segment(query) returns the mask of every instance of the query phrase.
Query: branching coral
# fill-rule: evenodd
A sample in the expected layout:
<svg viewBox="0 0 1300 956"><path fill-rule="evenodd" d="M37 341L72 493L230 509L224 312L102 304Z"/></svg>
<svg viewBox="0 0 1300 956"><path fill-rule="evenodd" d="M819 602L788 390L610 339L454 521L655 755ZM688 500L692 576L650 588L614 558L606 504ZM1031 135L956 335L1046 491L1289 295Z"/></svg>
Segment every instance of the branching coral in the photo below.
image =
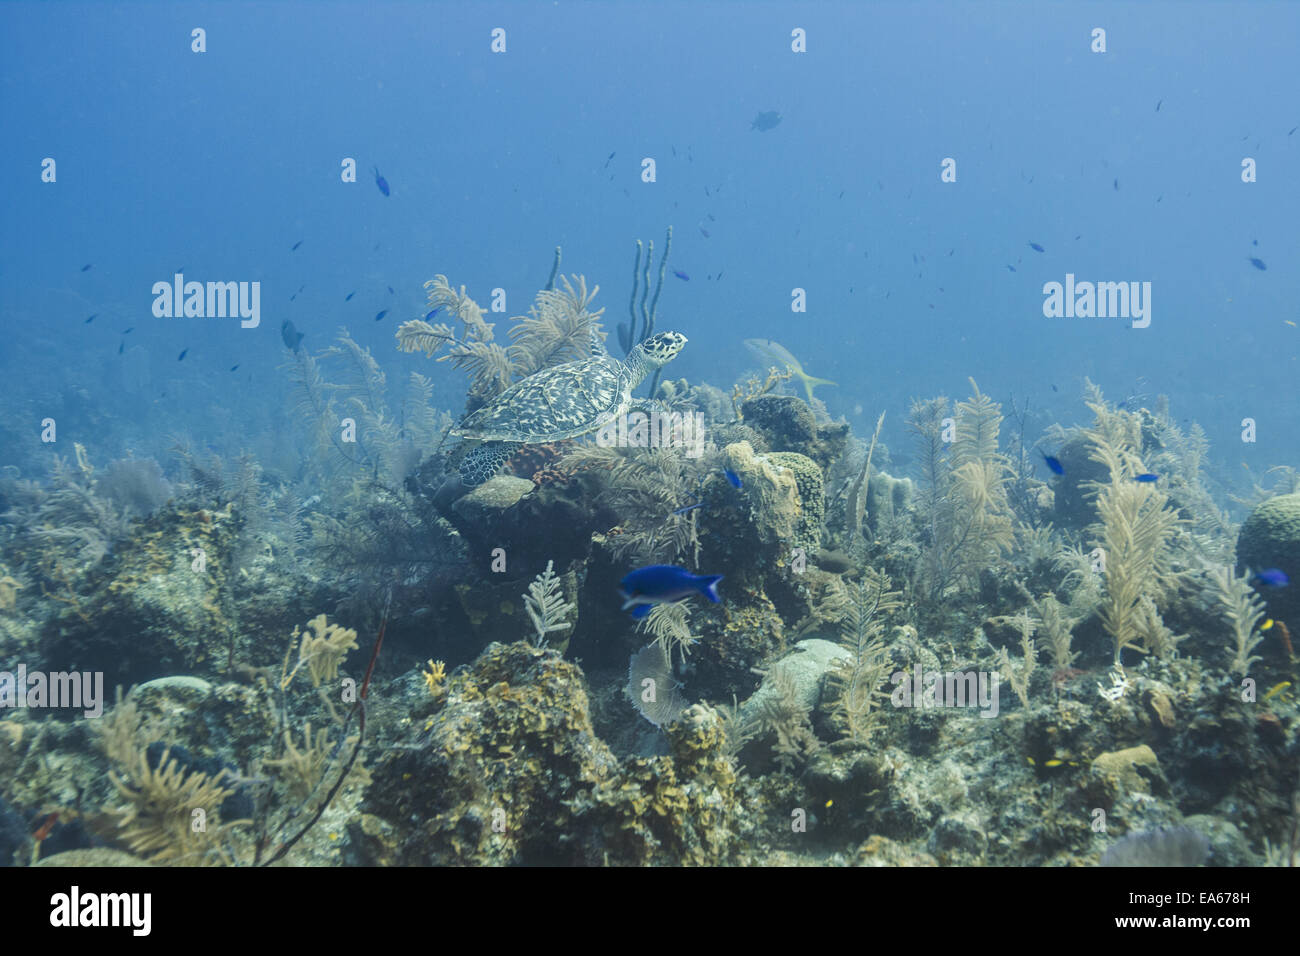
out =
<svg viewBox="0 0 1300 956"><path fill-rule="evenodd" d="M319 687L322 683L337 679L340 664L350 651L357 649L356 632L328 622L326 614L321 614L307 623L305 631L295 628L292 639L298 642L298 660L291 672L287 668L287 657L285 673L281 681L281 689L286 689L300 669L306 665L313 687Z"/></svg>
<svg viewBox="0 0 1300 956"><path fill-rule="evenodd" d="M463 331L459 339L451 326L419 319L403 323L396 332L398 348L407 352L420 351L430 358L446 347L447 353L438 359L468 373L471 380L469 402L471 409L488 402L511 384L542 369L586 357L594 342L600 341L599 320L603 310L589 308L600 287L587 290L584 276L562 277L563 289L548 288L539 292L528 316L516 316L509 334L513 342L505 349L496 342L494 327L483 318L483 310L466 293L464 287L453 291L445 276L440 275L425 284L430 309L442 309L462 322Z"/></svg>
<svg viewBox="0 0 1300 956"><path fill-rule="evenodd" d="M1142 598L1159 599L1177 582L1172 567L1172 539L1181 519L1168 502L1168 496L1152 482L1136 480L1147 472L1139 457L1140 433L1136 415L1110 408L1102 402L1089 402L1096 417L1096 425L1087 432L1092 445L1092 458L1107 468L1110 481L1089 483L1098 494L1096 505L1101 522L1096 539L1104 554L1105 595L1100 608L1101 620L1114 641L1114 663L1119 666L1123 649L1129 646L1143 653L1171 653L1177 640L1168 640L1150 617L1156 611L1145 607Z"/></svg>
<svg viewBox="0 0 1300 956"><path fill-rule="evenodd" d="M568 629L573 625L565 619L576 605L565 602L560 579L553 571L553 561L548 561L545 571L537 576L523 596L526 611L534 627L535 637L532 643L539 648L545 646L551 633Z"/></svg>
<svg viewBox="0 0 1300 956"><path fill-rule="evenodd" d="M891 589L889 576L868 567L864 570L840 623L840 643L851 655L846 659L837 659L829 681L834 694L833 717L847 738L864 744L881 728L884 717L883 702L889 697L881 689L890 672L890 660L883 639L886 617L901 606L901 594Z"/></svg>
<svg viewBox="0 0 1300 956"><path fill-rule="evenodd" d="M137 743L139 718L134 702L120 700L103 725L104 750L115 766L108 775L119 796L126 801L126 807L118 812L118 836L131 850L156 862L190 865L230 861L223 842L232 828L244 825L250 821L221 821L220 806L235 791L225 786L225 771L214 775L187 771L168 749L153 766L146 749Z"/></svg>
<svg viewBox="0 0 1300 956"><path fill-rule="evenodd" d="M1222 566L1208 570L1208 576L1217 601L1231 627L1235 648L1231 667L1234 672L1245 677L1251 664L1261 659L1251 653L1263 639L1263 635L1257 627L1265 615L1264 605L1251 586L1247 575L1235 575L1229 567Z"/></svg>

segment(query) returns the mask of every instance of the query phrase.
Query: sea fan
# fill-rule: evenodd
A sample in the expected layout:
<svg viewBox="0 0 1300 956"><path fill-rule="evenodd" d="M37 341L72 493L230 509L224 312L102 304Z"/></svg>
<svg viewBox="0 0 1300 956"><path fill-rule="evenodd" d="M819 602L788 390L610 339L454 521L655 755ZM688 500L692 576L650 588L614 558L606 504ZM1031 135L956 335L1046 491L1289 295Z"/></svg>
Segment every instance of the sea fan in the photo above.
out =
<svg viewBox="0 0 1300 956"><path fill-rule="evenodd" d="M629 664L628 693L634 705L642 716L657 727L661 727L676 720L687 705L685 698L679 692L679 684L673 679L671 664L662 646L657 642L649 645L631 657Z"/></svg>
<svg viewBox="0 0 1300 956"><path fill-rule="evenodd" d="M1104 867L1195 867L1204 862L1210 850L1209 840L1202 834L1187 827L1175 827L1150 830L1128 835L1113 844L1102 857L1100 865Z"/></svg>

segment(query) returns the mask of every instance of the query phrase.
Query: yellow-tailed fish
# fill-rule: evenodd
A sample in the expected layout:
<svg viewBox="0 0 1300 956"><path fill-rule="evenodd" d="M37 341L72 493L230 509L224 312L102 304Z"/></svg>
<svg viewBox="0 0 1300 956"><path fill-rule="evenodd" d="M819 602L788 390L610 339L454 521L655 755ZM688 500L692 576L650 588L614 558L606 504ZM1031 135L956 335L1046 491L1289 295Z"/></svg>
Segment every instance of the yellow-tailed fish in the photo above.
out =
<svg viewBox="0 0 1300 956"><path fill-rule="evenodd" d="M836 382L811 376L805 373L799 361L781 344L769 339L750 338L744 340L744 345L769 367L785 368L802 381L810 403L813 398L813 388L818 385L827 385L836 386Z"/></svg>
<svg viewBox="0 0 1300 956"><path fill-rule="evenodd" d="M1266 701L1283 692L1292 685L1290 681L1283 681L1272 688L1265 694L1264 699Z"/></svg>

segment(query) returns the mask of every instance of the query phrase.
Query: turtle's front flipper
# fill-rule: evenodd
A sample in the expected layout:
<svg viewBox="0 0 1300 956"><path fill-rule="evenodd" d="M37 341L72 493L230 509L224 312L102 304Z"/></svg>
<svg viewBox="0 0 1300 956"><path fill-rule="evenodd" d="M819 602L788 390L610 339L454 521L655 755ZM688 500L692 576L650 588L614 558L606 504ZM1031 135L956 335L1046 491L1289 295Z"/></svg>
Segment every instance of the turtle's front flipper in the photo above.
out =
<svg viewBox="0 0 1300 956"><path fill-rule="evenodd" d="M511 456L516 447L509 443L498 441L488 441L471 450L460 463L459 472L462 483L467 487L476 487L495 475Z"/></svg>

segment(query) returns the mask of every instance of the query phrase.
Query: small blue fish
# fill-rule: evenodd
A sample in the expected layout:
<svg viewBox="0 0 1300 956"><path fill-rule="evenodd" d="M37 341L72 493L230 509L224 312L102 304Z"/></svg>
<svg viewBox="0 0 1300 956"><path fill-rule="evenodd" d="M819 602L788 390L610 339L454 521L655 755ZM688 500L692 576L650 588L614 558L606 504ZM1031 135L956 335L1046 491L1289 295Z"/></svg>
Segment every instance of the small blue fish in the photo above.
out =
<svg viewBox="0 0 1300 956"><path fill-rule="evenodd" d="M91 315L86 319L84 324L89 324L97 317L97 313Z"/></svg>
<svg viewBox="0 0 1300 956"><path fill-rule="evenodd" d="M724 467L723 472L728 482L736 489L743 489L743 480L733 470L728 467Z"/></svg>
<svg viewBox="0 0 1300 956"><path fill-rule="evenodd" d="M674 276L684 281L689 281L690 277L684 272L680 270L674 270L673 273Z"/></svg>
<svg viewBox="0 0 1300 956"><path fill-rule="evenodd" d="M302 244L304 240L300 240L291 247L291 251L296 251Z"/></svg>
<svg viewBox="0 0 1300 956"><path fill-rule="evenodd" d="M1252 582L1263 584L1272 588L1280 588L1289 585L1289 576L1282 570L1275 568L1269 568L1258 573L1252 578Z"/></svg>
<svg viewBox="0 0 1300 956"><path fill-rule="evenodd" d="M178 361L183 361L186 356L188 352L188 347L187 349L182 350L178 357Z"/></svg>
<svg viewBox="0 0 1300 956"><path fill-rule="evenodd" d="M1012 265L1008 264L1006 265L1007 269L1013 273L1017 271Z"/></svg>
<svg viewBox="0 0 1300 956"><path fill-rule="evenodd" d="M1064 467L1058 458L1040 452L1046 465L1052 473L1059 476L1065 473Z"/></svg>
<svg viewBox="0 0 1300 956"><path fill-rule="evenodd" d="M1154 473L1144 473L1135 476L1134 480L1143 483L1156 483L1159 479L1159 475Z"/></svg>
<svg viewBox="0 0 1300 956"><path fill-rule="evenodd" d="M92 268L92 264L87 264L82 267L80 271L84 273L88 271Z"/></svg>
<svg viewBox="0 0 1300 956"><path fill-rule="evenodd" d="M119 355L123 354L124 350L124 342L122 342L121 344L120 342L118 353Z"/></svg>
<svg viewBox="0 0 1300 956"><path fill-rule="evenodd" d="M388 314L388 310L381 310L375 317L376 322L380 321Z"/></svg>
<svg viewBox="0 0 1300 956"><path fill-rule="evenodd" d="M1045 249L1039 244L1035 242L1029 242L1028 244L1030 248L1039 253L1044 253Z"/></svg>
<svg viewBox="0 0 1300 956"><path fill-rule="evenodd" d="M620 583L619 594L624 599L623 610L631 609L632 618L639 620L649 614L655 605L683 600L695 594L703 594L712 604L721 602L716 587L722 579L722 575L696 575L681 567L670 565L652 565L629 573Z"/></svg>
<svg viewBox="0 0 1300 956"><path fill-rule="evenodd" d="M134 331L134 327L130 327L124 331L122 334L128 334Z"/></svg>
<svg viewBox="0 0 1300 956"><path fill-rule="evenodd" d="M231 372L235 372L240 368L239 364L235 364L237 365L232 366L230 370Z"/></svg>
<svg viewBox="0 0 1300 956"><path fill-rule="evenodd" d="M395 292L392 286L390 285L391 286L387 286L388 292L391 294L395 294Z"/></svg>
<svg viewBox="0 0 1300 956"><path fill-rule="evenodd" d="M351 300L355 294L355 289L354 291L349 293L345 298L345 302Z"/></svg>
<svg viewBox="0 0 1300 956"><path fill-rule="evenodd" d="M441 310L443 306L438 306L428 312L424 317L424 321L428 322L432 320Z"/></svg>
<svg viewBox="0 0 1300 956"><path fill-rule="evenodd" d="M1267 266L1261 259L1254 257L1250 257L1249 260L1252 265L1257 269L1261 271L1267 271Z"/></svg>
<svg viewBox="0 0 1300 956"><path fill-rule="evenodd" d="M696 503L677 509L672 512L673 515L679 515L687 513L695 509L703 506L703 502L696 502Z"/></svg>
<svg viewBox="0 0 1300 956"><path fill-rule="evenodd" d="M375 181L377 186L381 192L386 197L390 195L390 191L388 183L380 174L376 166L374 170Z"/></svg>

